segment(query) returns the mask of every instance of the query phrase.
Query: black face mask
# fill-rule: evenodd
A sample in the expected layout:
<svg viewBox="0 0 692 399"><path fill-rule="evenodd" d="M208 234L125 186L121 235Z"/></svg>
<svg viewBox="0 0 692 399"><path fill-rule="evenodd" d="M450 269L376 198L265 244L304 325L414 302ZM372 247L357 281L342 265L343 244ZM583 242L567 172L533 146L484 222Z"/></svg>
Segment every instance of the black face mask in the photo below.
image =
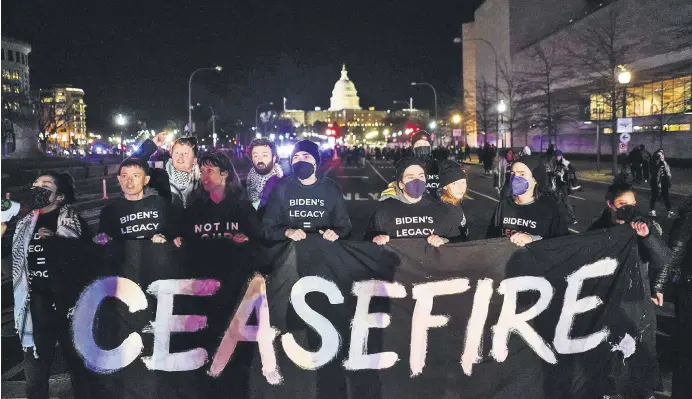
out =
<svg viewBox="0 0 692 399"><path fill-rule="evenodd" d="M414 156L423 162L427 162L431 157L431 147L429 146L422 146L418 147L413 148Z"/></svg>
<svg viewBox="0 0 692 399"><path fill-rule="evenodd" d="M42 187L33 187L30 189L31 201L31 209L40 209L45 207L51 204L50 198L53 193L52 191L46 188Z"/></svg>
<svg viewBox="0 0 692 399"><path fill-rule="evenodd" d="M637 215L638 211L635 205L624 205L616 209L616 213L615 215L617 220L623 221L627 223L631 222L633 218Z"/></svg>
<svg viewBox="0 0 692 399"><path fill-rule="evenodd" d="M292 165L293 171L295 176L301 180L305 180L309 178L314 174L315 170L315 166L311 163L304 161L298 161Z"/></svg>

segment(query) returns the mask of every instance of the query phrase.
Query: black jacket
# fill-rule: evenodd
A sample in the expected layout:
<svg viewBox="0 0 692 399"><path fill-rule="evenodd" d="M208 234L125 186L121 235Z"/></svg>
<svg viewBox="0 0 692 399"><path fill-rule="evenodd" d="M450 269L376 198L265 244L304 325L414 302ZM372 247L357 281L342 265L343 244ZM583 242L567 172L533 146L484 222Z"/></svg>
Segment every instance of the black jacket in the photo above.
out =
<svg viewBox="0 0 692 399"><path fill-rule="evenodd" d="M672 258L672 252L665 244L662 238L662 229L660 225L654 221L640 215L635 217L633 221L642 221L647 223L650 233L647 237L638 237L639 241L638 249L641 260L649 263L649 269L656 272L652 282L654 292L663 293L669 277ZM606 208L598 219L589 227L588 231L611 228L617 225L612 218L610 209Z"/></svg>
<svg viewBox="0 0 692 399"><path fill-rule="evenodd" d="M688 211L684 212L681 210L679 218L675 221L671 230L669 241L669 245L672 251L673 256L670 269L676 269L680 271L683 280L692 279L692 214Z"/></svg>

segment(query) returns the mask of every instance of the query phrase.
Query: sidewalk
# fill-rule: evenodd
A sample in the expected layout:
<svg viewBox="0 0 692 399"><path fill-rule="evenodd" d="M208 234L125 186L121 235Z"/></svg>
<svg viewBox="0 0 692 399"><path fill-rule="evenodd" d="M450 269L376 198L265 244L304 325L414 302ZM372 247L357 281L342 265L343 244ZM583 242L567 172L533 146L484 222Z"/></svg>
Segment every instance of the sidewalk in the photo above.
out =
<svg viewBox="0 0 692 399"><path fill-rule="evenodd" d="M611 166L610 162L601 162L600 172L596 170L595 162L584 160L579 160L575 161L570 161L576 170L577 178L585 181L603 184L612 184L613 177L610 171ZM672 179L672 188L669 190L671 194L686 196L692 194L692 169L685 168L671 167ZM464 164L473 165L478 165L478 156L475 154L471 154L471 161L464 161ZM639 183L634 185L635 188L642 190L650 191L650 187L648 183Z"/></svg>

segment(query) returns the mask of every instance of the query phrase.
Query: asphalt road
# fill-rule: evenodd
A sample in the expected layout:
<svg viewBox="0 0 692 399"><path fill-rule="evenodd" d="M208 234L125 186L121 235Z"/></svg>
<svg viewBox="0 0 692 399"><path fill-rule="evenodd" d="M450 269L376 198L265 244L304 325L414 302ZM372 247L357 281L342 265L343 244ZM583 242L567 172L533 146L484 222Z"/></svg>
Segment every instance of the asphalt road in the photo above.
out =
<svg viewBox="0 0 692 399"><path fill-rule="evenodd" d="M328 160L320 166L318 173L334 180L340 185L352 219L353 228L352 239L357 240L361 238L369 216L377 205L377 196L394 177L394 168L391 163L384 161L370 161L359 167L346 166L339 161ZM489 221L497 202L497 196L492 186L492 179L483 175L483 169L477 165L465 165L469 176L467 197L463 202L472 240L483 239ZM12 309L8 300L11 300L11 285L3 284L2 318L3 324L2 353L2 397L23 397L23 370L21 364L21 354L18 341L11 333L11 321ZM571 226L572 233L584 232L593 220L600 215L604 205L605 184L586 182L582 182L583 190L573 194L572 199L576 212L578 224ZM658 351L663 377L663 388L658 397L670 397L670 369L673 356L670 336L673 330L672 307L668 305L659 311ZM65 382L66 371L63 362L58 358L53 368L53 377L51 383L51 390L56 396L69 397L69 383ZM95 201L91 207L89 203L84 203L80 208L80 212L93 224L97 223L99 210L104 205L103 201ZM648 190L638 190L637 197L642 211L648 211ZM658 220L667 232L672 224L672 220L659 216ZM670 195L674 207L679 203L682 197L677 195ZM242 176L247 173L248 165L239 166L238 173ZM94 192L85 194L97 194L100 186L95 185ZM662 208L658 210L659 215L666 215ZM288 169L288 165L283 162L284 169Z"/></svg>

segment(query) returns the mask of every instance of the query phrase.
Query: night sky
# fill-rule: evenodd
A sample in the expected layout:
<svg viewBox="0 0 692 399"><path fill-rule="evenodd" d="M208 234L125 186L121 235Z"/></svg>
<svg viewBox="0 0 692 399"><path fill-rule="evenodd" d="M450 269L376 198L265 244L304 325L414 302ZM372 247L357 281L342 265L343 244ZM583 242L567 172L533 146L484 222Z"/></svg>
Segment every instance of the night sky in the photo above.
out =
<svg viewBox="0 0 692 399"><path fill-rule="evenodd" d="M2 3L2 33L31 44L31 90L48 85L65 83L84 89L89 131L110 131L113 115L119 111L133 111L152 128L162 127L168 119L186 120L188 78L193 69L221 64L224 72L201 72L196 75L193 86L193 102L212 105L224 120L241 119L252 126L256 104L271 101L280 106L283 96L289 98L289 109L311 109L316 106L328 107L333 85L340 75L341 64L345 63L359 93L362 107L392 108L392 100L406 100L413 95L416 108L432 109L432 93L429 89L409 87L412 80L426 81L435 85L438 91L441 114L459 98L461 74L461 51L452 41L460 32L462 23L472 19L473 10L480 0L419 2L383 1L199 1L191 2L148 0L115 2L22 0Z"/></svg>

